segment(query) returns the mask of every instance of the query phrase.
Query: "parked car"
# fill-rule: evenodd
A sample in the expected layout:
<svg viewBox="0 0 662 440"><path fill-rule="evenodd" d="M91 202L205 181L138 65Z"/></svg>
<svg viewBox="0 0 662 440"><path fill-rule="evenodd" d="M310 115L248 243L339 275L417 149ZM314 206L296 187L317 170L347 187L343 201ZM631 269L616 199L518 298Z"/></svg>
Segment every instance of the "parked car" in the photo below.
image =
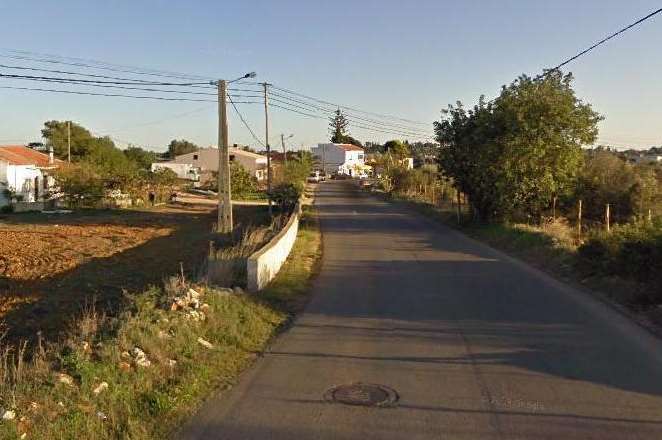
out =
<svg viewBox="0 0 662 440"><path fill-rule="evenodd" d="M314 183L318 183L323 180L323 178L320 173L319 171L314 171L310 173L307 179L308 182Z"/></svg>

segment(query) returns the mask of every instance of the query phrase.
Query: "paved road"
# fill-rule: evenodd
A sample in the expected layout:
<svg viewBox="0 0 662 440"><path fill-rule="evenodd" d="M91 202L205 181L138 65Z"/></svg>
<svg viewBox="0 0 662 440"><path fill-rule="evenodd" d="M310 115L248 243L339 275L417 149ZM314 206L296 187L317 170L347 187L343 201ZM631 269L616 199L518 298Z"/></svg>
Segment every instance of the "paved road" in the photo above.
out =
<svg viewBox="0 0 662 440"><path fill-rule="evenodd" d="M294 327L281 337L235 389L210 401L180 436L185 439L561 439L662 439L662 353L659 342L609 308L520 263L444 227L353 190L349 182L330 182L320 185L318 202L323 232L324 259L313 299ZM401 398L396 408L368 408L326 403L322 396L330 386L355 382L385 384L397 390Z"/></svg>

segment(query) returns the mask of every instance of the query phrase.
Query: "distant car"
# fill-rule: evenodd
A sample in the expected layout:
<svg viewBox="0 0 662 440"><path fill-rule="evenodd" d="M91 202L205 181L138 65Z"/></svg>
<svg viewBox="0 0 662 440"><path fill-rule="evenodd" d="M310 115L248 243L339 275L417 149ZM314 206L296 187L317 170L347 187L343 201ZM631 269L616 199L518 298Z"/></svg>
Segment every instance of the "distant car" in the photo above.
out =
<svg viewBox="0 0 662 440"><path fill-rule="evenodd" d="M318 170L310 173L307 179L308 182L314 183L318 183L323 180L323 178Z"/></svg>

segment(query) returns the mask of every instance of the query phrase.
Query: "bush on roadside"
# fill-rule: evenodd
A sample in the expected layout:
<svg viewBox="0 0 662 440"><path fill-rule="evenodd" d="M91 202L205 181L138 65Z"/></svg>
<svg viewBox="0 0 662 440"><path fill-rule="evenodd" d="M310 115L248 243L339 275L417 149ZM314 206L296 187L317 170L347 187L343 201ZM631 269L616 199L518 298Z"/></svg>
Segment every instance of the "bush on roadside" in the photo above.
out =
<svg viewBox="0 0 662 440"><path fill-rule="evenodd" d="M646 295L636 300L643 305L662 304L662 225L639 222L615 227L608 233L604 231L593 233L586 242L579 247L577 263L579 268L584 272L592 275L607 276L617 276L646 285Z"/></svg>
<svg viewBox="0 0 662 440"><path fill-rule="evenodd" d="M303 193L304 185L296 183L282 183L273 188L270 194L272 199L281 209L284 212L291 210L296 204Z"/></svg>

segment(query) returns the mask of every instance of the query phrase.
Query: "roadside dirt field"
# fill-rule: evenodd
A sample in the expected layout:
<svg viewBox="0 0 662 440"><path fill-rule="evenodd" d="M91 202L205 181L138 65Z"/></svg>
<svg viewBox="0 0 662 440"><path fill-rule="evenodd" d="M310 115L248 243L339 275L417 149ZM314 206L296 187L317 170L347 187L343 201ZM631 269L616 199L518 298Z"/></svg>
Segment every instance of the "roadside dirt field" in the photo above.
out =
<svg viewBox="0 0 662 440"><path fill-rule="evenodd" d="M213 206L171 206L148 211L100 210L82 211L69 214L15 214L0 217L0 322L9 339L34 338L39 330L48 338L55 336L88 305L95 303L98 309L116 310L121 301L124 292L134 293L143 291L151 284L160 284L165 277L178 273L182 264L186 274L191 275L197 271L206 254L216 216ZM256 206L242 206L233 208L237 223L259 223L265 208Z"/></svg>

